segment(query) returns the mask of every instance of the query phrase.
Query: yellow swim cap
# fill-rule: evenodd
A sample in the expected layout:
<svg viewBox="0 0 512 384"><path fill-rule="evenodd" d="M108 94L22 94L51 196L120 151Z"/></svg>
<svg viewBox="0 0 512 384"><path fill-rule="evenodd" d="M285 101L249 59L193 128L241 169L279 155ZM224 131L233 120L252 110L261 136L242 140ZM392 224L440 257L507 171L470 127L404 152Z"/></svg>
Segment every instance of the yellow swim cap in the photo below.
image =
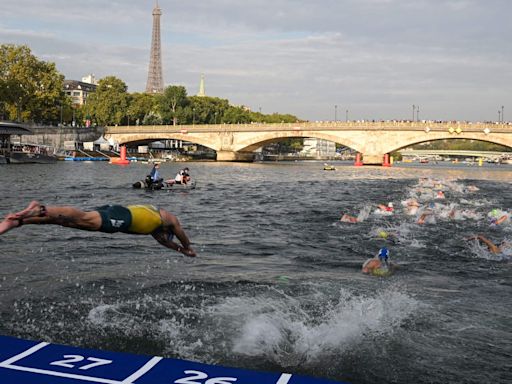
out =
<svg viewBox="0 0 512 384"><path fill-rule="evenodd" d="M385 239L387 239L388 235L389 234L385 231L380 231L378 234L379 237Z"/></svg>

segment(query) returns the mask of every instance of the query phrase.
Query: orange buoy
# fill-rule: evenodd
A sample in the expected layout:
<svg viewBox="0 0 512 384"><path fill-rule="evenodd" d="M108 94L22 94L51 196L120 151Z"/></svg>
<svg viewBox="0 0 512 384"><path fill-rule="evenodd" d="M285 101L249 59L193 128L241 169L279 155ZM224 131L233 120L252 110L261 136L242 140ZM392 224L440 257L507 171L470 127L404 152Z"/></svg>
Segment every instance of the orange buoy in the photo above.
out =
<svg viewBox="0 0 512 384"><path fill-rule="evenodd" d="M110 158L110 159L109 163L113 164L122 165L126 165L130 164L130 162L126 157L126 146L121 146L120 149L120 157L118 158Z"/></svg>

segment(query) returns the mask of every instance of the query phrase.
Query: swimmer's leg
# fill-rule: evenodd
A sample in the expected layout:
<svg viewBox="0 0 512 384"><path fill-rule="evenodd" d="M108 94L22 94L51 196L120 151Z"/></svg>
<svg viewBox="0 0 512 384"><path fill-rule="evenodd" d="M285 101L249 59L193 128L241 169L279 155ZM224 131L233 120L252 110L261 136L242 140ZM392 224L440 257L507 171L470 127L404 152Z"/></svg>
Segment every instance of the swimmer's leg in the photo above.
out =
<svg viewBox="0 0 512 384"><path fill-rule="evenodd" d="M4 221L0 223L0 234L7 232L7 231L25 224L51 224L60 225L66 227L75 228L84 230L97 231L101 228L101 217L98 211L83 211L74 207L66 206L61 207L57 206L49 206L41 210L42 205L31 203L26 209L17 213L8 215ZM40 215L44 212L43 216Z"/></svg>

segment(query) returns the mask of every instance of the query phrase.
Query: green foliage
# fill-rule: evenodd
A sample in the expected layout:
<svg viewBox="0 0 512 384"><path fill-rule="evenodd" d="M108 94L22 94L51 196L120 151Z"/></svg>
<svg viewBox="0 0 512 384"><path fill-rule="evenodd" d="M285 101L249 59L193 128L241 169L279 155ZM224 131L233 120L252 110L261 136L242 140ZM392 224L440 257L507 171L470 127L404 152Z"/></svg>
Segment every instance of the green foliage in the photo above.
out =
<svg viewBox="0 0 512 384"><path fill-rule="evenodd" d="M44 123L59 122L61 106L69 105L69 100L66 99L62 90L64 77L56 69L55 64L38 60L27 46L18 46L3 43L0 47L0 103L2 107L2 114L8 119L22 121L32 121Z"/></svg>
<svg viewBox="0 0 512 384"><path fill-rule="evenodd" d="M91 116L92 120L99 125L112 125L121 124L128 117L128 106L129 98L126 84L121 80L113 76L107 76L99 81L96 91L89 96L84 109L85 114Z"/></svg>
<svg viewBox="0 0 512 384"><path fill-rule="evenodd" d="M186 119L187 113L186 108L189 103L185 87L181 86L169 86L164 89L163 94L158 96L158 103L159 113L162 118L163 123L167 124L171 123L175 125L179 123L182 124Z"/></svg>
<svg viewBox="0 0 512 384"><path fill-rule="evenodd" d="M127 118L130 120L126 123L137 124L137 123L142 124L145 120L146 116L151 115L156 115L157 107L157 98L154 94L142 93L133 93L129 95L129 105L127 111Z"/></svg>

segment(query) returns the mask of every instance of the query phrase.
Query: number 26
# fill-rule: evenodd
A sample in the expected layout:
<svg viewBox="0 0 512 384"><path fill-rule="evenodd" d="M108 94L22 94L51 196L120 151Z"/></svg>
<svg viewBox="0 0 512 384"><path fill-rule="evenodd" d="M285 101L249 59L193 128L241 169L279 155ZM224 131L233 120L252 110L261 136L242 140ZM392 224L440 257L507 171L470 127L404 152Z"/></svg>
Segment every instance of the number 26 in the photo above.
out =
<svg viewBox="0 0 512 384"><path fill-rule="evenodd" d="M199 371L191 370L185 370L184 373L191 376L179 379L174 382L176 384L228 384L236 382L237 378L229 377L219 377L211 378L207 380L203 381L201 380L209 378L208 375L203 372ZM193 381L197 379L201 381L195 381Z"/></svg>

